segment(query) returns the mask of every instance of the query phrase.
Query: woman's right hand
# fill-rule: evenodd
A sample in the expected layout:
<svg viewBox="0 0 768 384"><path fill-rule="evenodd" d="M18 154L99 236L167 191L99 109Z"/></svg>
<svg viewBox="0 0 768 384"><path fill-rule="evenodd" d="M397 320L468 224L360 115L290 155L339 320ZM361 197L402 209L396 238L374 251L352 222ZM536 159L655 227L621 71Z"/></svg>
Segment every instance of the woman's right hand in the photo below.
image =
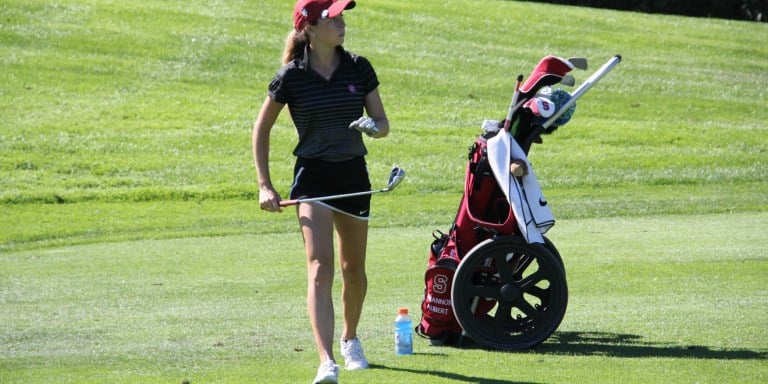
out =
<svg viewBox="0 0 768 384"><path fill-rule="evenodd" d="M271 212L282 212L282 208L279 206L280 198L279 194L275 190L274 188L259 188L259 197L260 209Z"/></svg>

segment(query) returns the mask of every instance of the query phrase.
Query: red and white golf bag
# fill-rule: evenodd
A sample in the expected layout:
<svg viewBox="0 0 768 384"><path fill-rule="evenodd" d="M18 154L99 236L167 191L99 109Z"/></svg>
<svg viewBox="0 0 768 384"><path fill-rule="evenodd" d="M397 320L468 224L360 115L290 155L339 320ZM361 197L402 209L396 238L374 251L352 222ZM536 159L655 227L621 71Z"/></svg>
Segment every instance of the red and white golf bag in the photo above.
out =
<svg viewBox="0 0 768 384"><path fill-rule="evenodd" d="M617 55L582 84L573 94L560 90L550 90L549 86L573 81L567 73L574 68L586 69L586 59L565 59L549 56L542 59L526 82L519 76L508 114L501 122L483 123L484 133L478 136L469 149L464 190L455 219L447 233L435 231L427 266L421 319L415 331L435 344L459 344L463 336L475 337L460 324L477 319L483 326L473 327L478 333L477 342L494 348L509 349L524 348L540 343L554 331L564 314L567 297L562 261L554 246L542 235L555 224L550 208L540 189L527 155L533 142L541 142L540 135L550 133L570 120L575 107L575 101L621 59ZM554 295L551 300L547 288L534 289L533 296L542 296L538 304L528 305L522 295L526 287L517 284L519 271L532 264L538 263L551 282ZM452 301L457 295L456 279L477 291L459 303ZM508 258L493 256L499 246L511 246ZM524 175L513 174L511 162L524 166ZM534 312L547 309L554 317L538 316ZM522 316L508 314L516 306L522 308ZM483 262L463 263L465 257ZM516 263L514 267L498 263ZM536 321L545 321L551 324L536 324Z"/></svg>

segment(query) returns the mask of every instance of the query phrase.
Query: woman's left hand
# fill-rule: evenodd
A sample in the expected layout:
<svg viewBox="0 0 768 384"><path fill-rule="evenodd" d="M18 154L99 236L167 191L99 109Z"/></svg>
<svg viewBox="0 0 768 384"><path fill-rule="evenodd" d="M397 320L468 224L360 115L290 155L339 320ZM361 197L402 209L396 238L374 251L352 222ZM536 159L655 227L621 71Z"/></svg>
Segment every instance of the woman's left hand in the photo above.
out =
<svg viewBox="0 0 768 384"><path fill-rule="evenodd" d="M363 133L364 133L370 137L374 137L379 131L379 130L375 121L373 118L364 116L352 122L349 126L350 129L355 129Z"/></svg>

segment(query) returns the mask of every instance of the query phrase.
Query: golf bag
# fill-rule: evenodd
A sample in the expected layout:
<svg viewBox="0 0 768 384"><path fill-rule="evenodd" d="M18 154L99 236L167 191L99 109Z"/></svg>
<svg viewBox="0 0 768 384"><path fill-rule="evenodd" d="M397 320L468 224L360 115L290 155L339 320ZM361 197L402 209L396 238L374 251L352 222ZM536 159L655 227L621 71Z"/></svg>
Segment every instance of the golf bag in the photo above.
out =
<svg viewBox="0 0 768 384"><path fill-rule="evenodd" d="M435 344L456 344L461 333L461 328L455 317L451 303L451 287L454 275L460 261L456 249L456 242L450 236L436 230L433 234L435 238L430 248L430 254L427 269L425 273L425 296L421 304L422 314L422 319L416 327L416 333L422 336L433 340Z"/></svg>
<svg viewBox="0 0 768 384"><path fill-rule="evenodd" d="M546 340L561 323L567 304L567 289L563 262L556 248L544 235L555 222L544 199L527 158L532 143L541 143L541 135L551 133L571 119L577 99L621 59L617 55L582 84L573 94L560 90L550 90L550 86L565 81L572 68L586 69L586 59L567 60L552 56L542 59L526 82L519 76L508 114L501 122L483 122L483 131L469 148L463 193L455 219L447 233L434 232L424 279L425 283L421 318L415 332L438 345L461 345L464 340L471 339L482 346L494 349L515 350L530 348ZM524 165L524 175L513 172L512 163Z"/></svg>
<svg viewBox="0 0 768 384"><path fill-rule="evenodd" d="M455 221L447 234L437 231L432 234L435 238L430 248L430 254L427 269L425 273L425 294L422 303L422 318L416 329L416 333L431 340L433 344L455 345L459 343L462 330L455 316L452 305L451 292L454 275L461 260L459 255L464 255L477 244L497 234L514 234L516 226L510 205L496 184L487 159L486 139L481 135L469 149L469 162L466 170L465 189ZM481 309L488 307L489 302L484 302Z"/></svg>

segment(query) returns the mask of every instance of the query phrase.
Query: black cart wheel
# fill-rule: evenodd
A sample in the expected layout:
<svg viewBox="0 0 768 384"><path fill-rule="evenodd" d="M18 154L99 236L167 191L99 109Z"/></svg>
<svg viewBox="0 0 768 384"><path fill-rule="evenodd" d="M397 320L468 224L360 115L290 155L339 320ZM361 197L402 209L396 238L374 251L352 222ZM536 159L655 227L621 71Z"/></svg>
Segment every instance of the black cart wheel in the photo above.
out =
<svg viewBox="0 0 768 384"><path fill-rule="evenodd" d="M487 240L475 246L462 260L455 273L452 289L452 306L457 319L466 334L479 344L488 348L506 350L520 350L534 347L548 338L557 328L563 319L567 305L568 296L564 270L561 262L542 244L528 244L520 236L504 236Z"/></svg>
<svg viewBox="0 0 768 384"><path fill-rule="evenodd" d="M565 267L561 256L559 252L553 243L545 236L543 236L544 242L543 246L552 254L562 267L565 276Z"/></svg>

